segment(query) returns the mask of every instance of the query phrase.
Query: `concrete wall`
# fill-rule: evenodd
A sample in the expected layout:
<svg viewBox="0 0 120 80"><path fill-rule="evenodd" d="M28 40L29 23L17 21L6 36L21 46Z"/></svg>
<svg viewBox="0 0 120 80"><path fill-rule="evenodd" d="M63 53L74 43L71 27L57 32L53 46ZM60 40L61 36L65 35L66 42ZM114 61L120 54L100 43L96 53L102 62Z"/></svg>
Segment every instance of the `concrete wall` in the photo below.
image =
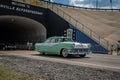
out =
<svg viewBox="0 0 120 80"><path fill-rule="evenodd" d="M108 53L108 50L107 50L103 47L97 43L92 39L85 34L74 26L70 24L69 23L70 27L70 28L75 29L76 33L75 31L76 34L75 39L75 41L85 43L90 43L92 45L91 48L91 49L93 53L100 53L104 54Z"/></svg>
<svg viewBox="0 0 120 80"><path fill-rule="evenodd" d="M47 15L47 23L46 21L47 25L47 28L46 26L47 32L47 37L56 36L63 36L64 34L64 30L68 29L69 27L69 23L60 17L56 14L50 10L48 10Z"/></svg>

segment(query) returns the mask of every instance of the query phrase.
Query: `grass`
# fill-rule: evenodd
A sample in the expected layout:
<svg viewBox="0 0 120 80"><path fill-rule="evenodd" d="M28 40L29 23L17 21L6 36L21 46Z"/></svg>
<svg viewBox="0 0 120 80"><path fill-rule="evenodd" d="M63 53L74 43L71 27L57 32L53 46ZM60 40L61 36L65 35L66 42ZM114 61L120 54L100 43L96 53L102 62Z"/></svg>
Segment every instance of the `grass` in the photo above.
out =
<svg viewBox="0 0 120 80"><path fill-rule="evenodd" d="M15 71L8 67L3 65L0 65L0 80L31 80L29 78L25 76L15 72Z"/></svg>

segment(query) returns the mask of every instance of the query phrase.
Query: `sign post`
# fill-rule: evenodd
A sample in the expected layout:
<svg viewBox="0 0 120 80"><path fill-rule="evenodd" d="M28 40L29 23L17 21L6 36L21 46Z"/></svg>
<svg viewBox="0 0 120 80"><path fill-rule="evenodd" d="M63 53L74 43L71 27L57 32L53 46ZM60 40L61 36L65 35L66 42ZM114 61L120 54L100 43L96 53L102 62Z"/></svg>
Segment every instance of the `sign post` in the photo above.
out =
<svg viewBox="0 0 120 80"><path fill-rule="evenodd" d="M110 0L111 9L112 11L112 0Z"/></svg>

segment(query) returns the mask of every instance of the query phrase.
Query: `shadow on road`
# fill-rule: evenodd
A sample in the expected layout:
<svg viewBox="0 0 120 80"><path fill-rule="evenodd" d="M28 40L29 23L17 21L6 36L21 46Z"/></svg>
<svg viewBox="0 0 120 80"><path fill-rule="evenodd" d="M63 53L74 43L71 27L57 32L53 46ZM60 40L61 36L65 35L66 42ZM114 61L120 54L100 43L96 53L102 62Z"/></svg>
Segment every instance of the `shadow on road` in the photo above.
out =
<svg viewBox="0 0 120 80"><path fill-rule="evenodd" d="M77 55L70 55L66 58L63 57L59 55L55 55L51 54L53 55L47 54L44 55L40 54L30 54L34 56L39 56L52 58L67 59L81 59L92 58L88 56L84 57L81 57Z"/></svg>

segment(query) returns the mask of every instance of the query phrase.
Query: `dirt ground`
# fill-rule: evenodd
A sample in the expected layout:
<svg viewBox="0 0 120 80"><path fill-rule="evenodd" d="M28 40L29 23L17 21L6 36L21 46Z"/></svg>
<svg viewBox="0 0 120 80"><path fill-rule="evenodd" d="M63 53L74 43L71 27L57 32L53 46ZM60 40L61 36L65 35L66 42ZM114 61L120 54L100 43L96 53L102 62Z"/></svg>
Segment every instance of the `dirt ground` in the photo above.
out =
<svg viewBox="0 0 120 80"><path fill-rule="evenodd" d="M120 80L120 72L111 71L103 69L99 69L84 67L82 66L72 65L61 63L45 61L39 60L28 58L15 56L7 55L0 55L0 65L3 64L4 64L10 67L16 71L29 76L31 79L32 80L32 76L33 77L45 80Z"/></svg>

